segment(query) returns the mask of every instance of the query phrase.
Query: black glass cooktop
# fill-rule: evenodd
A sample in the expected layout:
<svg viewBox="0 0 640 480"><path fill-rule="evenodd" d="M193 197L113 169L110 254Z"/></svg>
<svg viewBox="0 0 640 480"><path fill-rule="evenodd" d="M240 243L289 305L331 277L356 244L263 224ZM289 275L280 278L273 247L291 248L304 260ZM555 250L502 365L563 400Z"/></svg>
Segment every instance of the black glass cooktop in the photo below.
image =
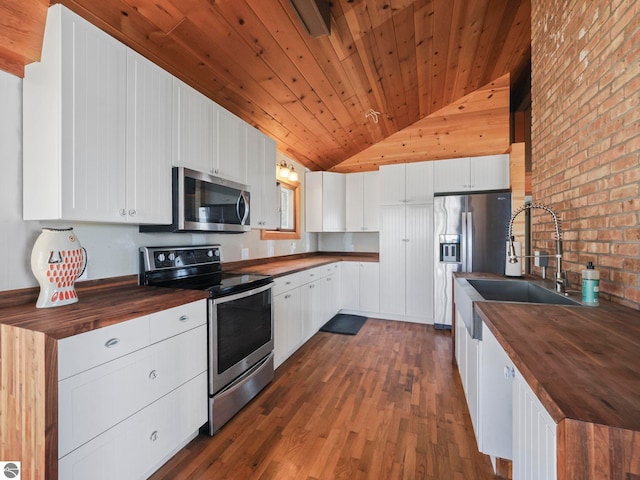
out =
<svg viewBox="0 0 640 480"><path fill-rule="evenodd" d="M273 281L273 277L264 275L227 272L220 272L201 276L168 280L154 284L157 286L195 290L208 290L213 298L217 297L230 295L254 289L268 284Z"/></svg>

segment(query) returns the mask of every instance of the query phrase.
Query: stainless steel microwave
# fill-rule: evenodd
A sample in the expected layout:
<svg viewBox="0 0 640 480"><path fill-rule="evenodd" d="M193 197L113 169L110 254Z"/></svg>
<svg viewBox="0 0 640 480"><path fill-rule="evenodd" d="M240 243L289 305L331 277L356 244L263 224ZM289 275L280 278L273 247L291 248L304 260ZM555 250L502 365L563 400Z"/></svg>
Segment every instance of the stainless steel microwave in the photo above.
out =
<svg viewBox="0 0 640 480"><path fill-rule="evenodd" d="M248 186L183 167L174 167L172 173L173 192L172 209L172 225L140 225L140 231L147 232L215 232L240 233L250 230L250 194Z"/></svg>

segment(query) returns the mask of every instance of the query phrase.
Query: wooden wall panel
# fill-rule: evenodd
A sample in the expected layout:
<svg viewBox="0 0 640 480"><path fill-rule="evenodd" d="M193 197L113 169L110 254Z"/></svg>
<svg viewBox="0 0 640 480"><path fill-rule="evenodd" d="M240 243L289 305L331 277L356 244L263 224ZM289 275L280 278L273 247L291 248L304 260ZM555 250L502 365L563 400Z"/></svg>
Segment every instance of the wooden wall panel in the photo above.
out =
<svg viewBox="0 0 640 480"><path fill-rule="evenodd" d="M505 75L499 79L468 95L433 114L396 133L333 167L332 171L347 173L361 171L377 170L380 165L493 154L506 153L509 148L510 125L509 118L509 76Z"/></svg>

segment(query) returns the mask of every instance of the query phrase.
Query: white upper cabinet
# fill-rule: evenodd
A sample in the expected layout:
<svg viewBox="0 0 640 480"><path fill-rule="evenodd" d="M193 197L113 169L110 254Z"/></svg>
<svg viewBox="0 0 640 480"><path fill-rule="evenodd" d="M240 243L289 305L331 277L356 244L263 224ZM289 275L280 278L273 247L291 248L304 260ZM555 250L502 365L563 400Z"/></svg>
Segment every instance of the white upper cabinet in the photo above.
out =
<svg viewBox="0 0 640 480"><path fill-rule="evenodd" d="M347 174L345 179L346 183L346 231L354 232L369 231L379 231L380 203L380 195L379 172L363 172L357 173Z"/></svg>
<svg viewBox="0 0 640 480"><path fill-rule="evenodd" d="M509 165L509 154L475 157L468 157L444 160L434 162L434 188L437 193L455 192L501 190L510 188Z"/></svg>
<svg viewBox="0 0 640 480"><path fill-rule="evenodd" d="M164 153L170 151L171 125L164 120L171 114L171 99L166 90L167 74L91 24L60 5L54 5L48 12L41 61L26 66L23 84L23 168L24 220L58 219L107 222L166 223L171 219L170 204L157 201L172 181ZM153 151L146 152L148 145L153 145Z"/></svg>
<svg viewBox="0 0 640 480"><path fill-rule="evenodd" d="M247 130L250 128L243 120L224 109L216 105L218 112L217 154L216 155L217 162L214 166L214 174L242 184L247 184L246 141Z"/></svg>
<svg viewBox="0 0 640 480"><path fill-rule="evenodd" d="M132 50L127 50L128 93L127 112L128 123L127 140L127 214L138 223L154 223L167 224L172 222L171 210L172 206L171 162L172 76L168 73Z"/></svg>
<svg viewBox="0 0 640 480"><path fill-rule="evenodd" d="M173 147L172 164L211 174L215 173L214 165L217 161L214 154L214 147L217 143L218 121L218 111L211 100L176 78L173 78L173 107L174 111L173 118Z"/></svg>
<svg viewBox="0 0 640 480"><path fill-rule="evenodd" d="M380 185L382 186L380 196L380 205L418 204L433 203L433 162L415 162L406 164L384 165L380 167Z"/></svg>
<svg viewBox="0 0 640 480"><path fill-rule="evenodd" d="M345 203L346 185L344 174L328 172L305 172L305 198L306 232L344 232L346 225Z"/></svg>
<svg viewBox="0 0 640 480"><path fill-rule="evenodd" d="M251 199L251 210L250 215L252 228L263 229L278 229L278 203L276 181L276 146L273 140L252 127L248 127L246 138L246 152L248 177Z"/></svg>
<svg viewBox="0 0 640 480"><path fill-rule="evenodd" d="M174 111L174 145L172 162L174 166L182 166L237 182L243 184L247 184L247 132L250 127L239 118L218 105L202 94L174 77L173 93Z"/></svg>

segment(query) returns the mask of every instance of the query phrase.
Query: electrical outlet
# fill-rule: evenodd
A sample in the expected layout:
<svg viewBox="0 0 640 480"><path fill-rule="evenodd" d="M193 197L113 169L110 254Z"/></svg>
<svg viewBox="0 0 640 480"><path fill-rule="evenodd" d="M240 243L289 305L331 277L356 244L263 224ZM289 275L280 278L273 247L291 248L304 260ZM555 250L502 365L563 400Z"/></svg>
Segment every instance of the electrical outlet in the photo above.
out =
<svg viewBox="0 0 640 480"><path fill-rule="evenodd" d="M242 248L241 251L241 260L245 260L249 259L249 248Z"/></svg>

